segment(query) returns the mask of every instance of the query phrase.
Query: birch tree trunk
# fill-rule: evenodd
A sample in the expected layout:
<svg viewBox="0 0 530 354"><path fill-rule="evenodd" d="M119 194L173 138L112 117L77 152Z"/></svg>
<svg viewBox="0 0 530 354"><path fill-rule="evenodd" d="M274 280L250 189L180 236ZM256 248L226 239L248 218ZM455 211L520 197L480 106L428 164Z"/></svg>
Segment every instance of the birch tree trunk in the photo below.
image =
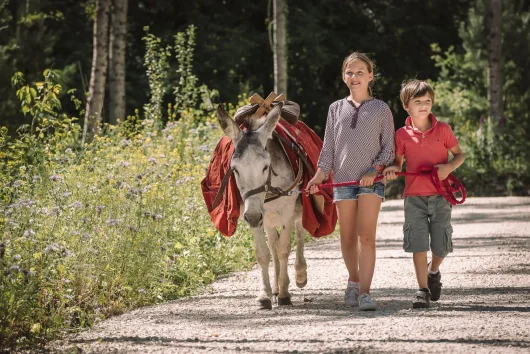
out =
<svg viewBox="0 0 530 354"><path fill-rule="evenodd" d="M116 124L119 117L122 121L126 118L125 111L126 96L125 91L125 69L126 47L127 21L128 0L112 0L110 27L109 62L109 123Z"/></svg>
<svg viewBox="0 0 530 354"><path fill-rule="evenodd" d="M278 94L283 93L287 98L287 56L286 39L287 35L286 20L286 7L285 0L273 0L273 11L274 15L273 28L273 42L274 64L274 92Z"/></svg>
<svg viewBox="0 0 530 354"><path fill-rule="evenodd" d="M486 16L487 34L488 68L488 97L490 113L494 131L498 132L502 130L503 120L503 88L502 65L502 9L501 0L488 0Z"/></svg>
<svg viewBox="0 0 530 354"><path fill-rule="evenodd" d="M101 118L101 114L103 106L108 63L108 55L109 41L108 30L109 6L110 0L96 0L96 15L94 20L93 33L93 54L91 74L85 116L85 120L82 143L88 142L92 140L94 136L98 134L98 129Z"/></svg>

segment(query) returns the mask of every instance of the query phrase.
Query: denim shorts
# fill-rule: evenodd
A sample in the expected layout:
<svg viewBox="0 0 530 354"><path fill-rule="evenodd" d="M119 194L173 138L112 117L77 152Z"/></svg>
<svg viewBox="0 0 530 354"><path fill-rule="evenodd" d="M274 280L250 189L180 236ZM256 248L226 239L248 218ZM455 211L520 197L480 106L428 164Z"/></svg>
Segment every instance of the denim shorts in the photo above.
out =
<svg viewBox="0 0 530 354"><path fill-rule="evenodd" d="M364 194L373 194L379 196L383 201L385 200L384 195L385 188L385 184L381 182L378 182L373 185L363 187L357 186L353 186L335 187L333 191L334 193L334 202L345 200L358 200L358 196Z"/></svg>

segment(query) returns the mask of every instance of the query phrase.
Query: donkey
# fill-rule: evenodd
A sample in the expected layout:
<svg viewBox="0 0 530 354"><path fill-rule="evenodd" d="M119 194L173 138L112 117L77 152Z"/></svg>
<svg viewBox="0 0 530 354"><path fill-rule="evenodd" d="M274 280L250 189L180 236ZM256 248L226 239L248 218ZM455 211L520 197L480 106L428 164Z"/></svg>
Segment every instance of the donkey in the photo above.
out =
<svg viewBox="0 0 530 354"><path fill-rule="evenodd" d="M306 232L302 225L302 209L301 198L298 193L285 193L289 188L298 183L297 179L279 141L272 138L272 134L279 120L282 104L280 103L269 112L267 116L257 117L247 120L246 131L241 130L234 120L228 115L220 104L217 110L218 120L222 129L235 145L230 166L236 178L236 183L243 200L241 215L251 228L254 238L256 257L261 270L261 283L257 299L262 309L272 309L273 295L277 297L278 305L292 305L291 296L289 292L288 259L291 250L290 235L294 226L296 234L296 258L295 263L296 285L301 288L307 284L307 267L303 251ZM274 270L272 288L269 276L269 264L271 254ZM271 191L275 191L276 195L271 197ZM266 231L268 242L268 248L265 236Z"/></svg>

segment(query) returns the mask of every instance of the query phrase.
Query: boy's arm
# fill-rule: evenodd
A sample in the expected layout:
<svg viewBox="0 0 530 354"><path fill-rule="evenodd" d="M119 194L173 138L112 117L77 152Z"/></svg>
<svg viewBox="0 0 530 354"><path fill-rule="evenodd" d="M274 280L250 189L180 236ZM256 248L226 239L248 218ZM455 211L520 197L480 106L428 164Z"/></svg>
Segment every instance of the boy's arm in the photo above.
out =
<svg viewBox="0 0 530 354"><path fill-rule="evenodd" d="M448 150L454 155L452 160L446 164L439 164L434 166L438 168L438 176L441 181L447 178L447 176L457 168L462 165L465 159L464 153L458 143L457 145Z"/></svg>
<svg viewBox="0 0 530 354"><path fill-rule="evenodd" d="M397 178L398 176L394 173L397 172L401 172L404 156L397 153L395 155L394 163L383 170L382 174L385 176L386 180L392 180Z"/></svg>

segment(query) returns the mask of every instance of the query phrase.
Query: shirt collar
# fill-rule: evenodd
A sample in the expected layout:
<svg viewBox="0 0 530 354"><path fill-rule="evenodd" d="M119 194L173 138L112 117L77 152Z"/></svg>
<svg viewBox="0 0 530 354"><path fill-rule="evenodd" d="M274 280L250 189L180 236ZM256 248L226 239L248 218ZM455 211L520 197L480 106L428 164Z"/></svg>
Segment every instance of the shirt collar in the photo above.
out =
<svg viewBox="0 0 530 354"><path fill-rule="evenodd" d="M425 133L429 132L434 129L438 122L436 116L432 113L429 114L429 118L431 121L431 126L428 130L423 133ZM416 132L420 133L418 130L413 127L412 123L412 119L410 116L406 118L405 125L407 129L410 129Z"/></svg>

